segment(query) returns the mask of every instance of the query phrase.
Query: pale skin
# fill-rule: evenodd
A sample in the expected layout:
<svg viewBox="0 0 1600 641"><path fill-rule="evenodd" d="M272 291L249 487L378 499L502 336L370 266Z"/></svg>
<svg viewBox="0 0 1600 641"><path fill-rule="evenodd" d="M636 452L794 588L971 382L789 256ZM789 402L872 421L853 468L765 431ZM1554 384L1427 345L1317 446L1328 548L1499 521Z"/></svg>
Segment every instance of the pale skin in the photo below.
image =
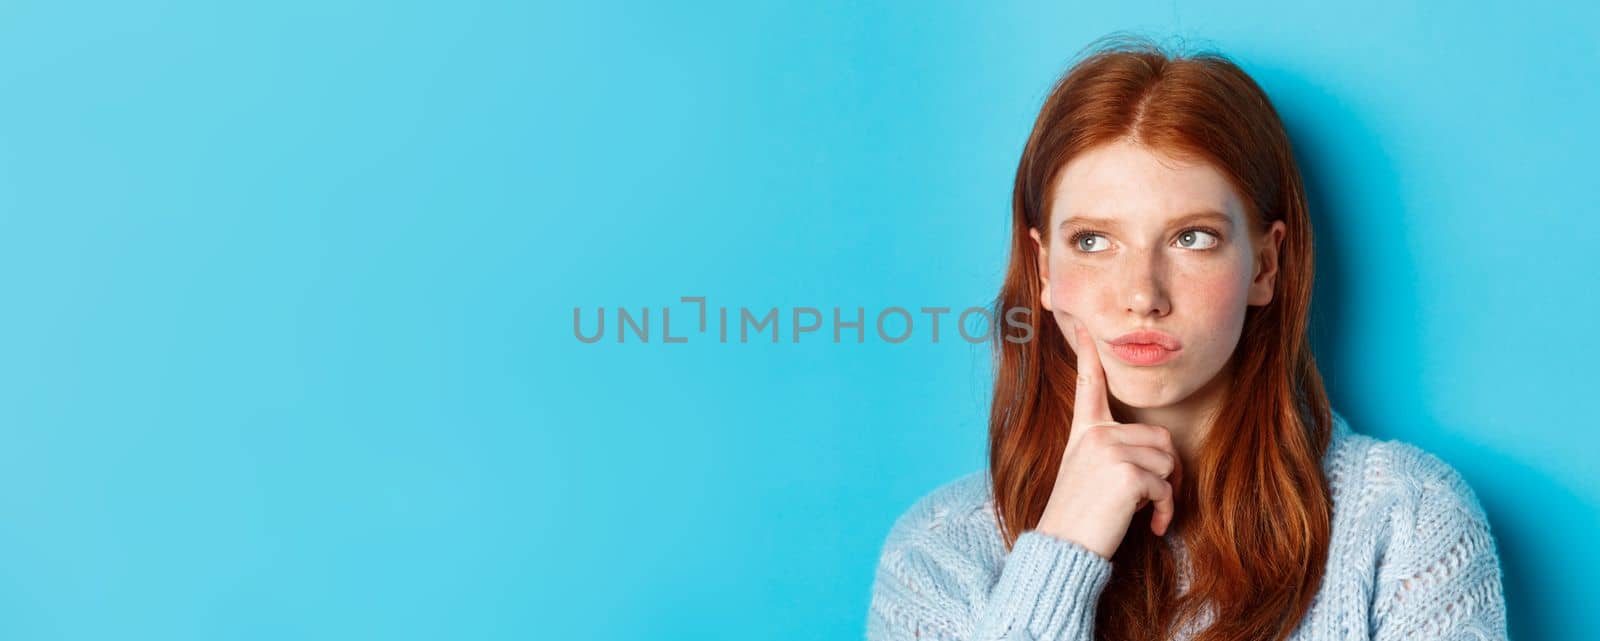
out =
<svg viewBox="0 0 1600 641"><path fill-rule="evenodd" d="M1132 142L1121 141L1096 147L1073 158L1058 175L1048 211L1049 237L1031 229L1044 282L1041 300L1078 356L1079 378L1069 437L1049 501L1036 530L1080 544L1108 560L1119 546L1135 513L1153 501L1152 532L1164 536L1174 516L1173 491L1186 461L1192 463L1231 380L1230 358L1240 339L1246 308L1271 303L1285 225L1277 220L1259 234L1250 233L1245 203L1220 171L1205 162L1180 160ZM1182 342L1173 358L1155 365L1138 365L1115 355L1109 342L1126 333L1146 328L1165 332ZM1112 410L1133 422L1117 423Z"/></svg>

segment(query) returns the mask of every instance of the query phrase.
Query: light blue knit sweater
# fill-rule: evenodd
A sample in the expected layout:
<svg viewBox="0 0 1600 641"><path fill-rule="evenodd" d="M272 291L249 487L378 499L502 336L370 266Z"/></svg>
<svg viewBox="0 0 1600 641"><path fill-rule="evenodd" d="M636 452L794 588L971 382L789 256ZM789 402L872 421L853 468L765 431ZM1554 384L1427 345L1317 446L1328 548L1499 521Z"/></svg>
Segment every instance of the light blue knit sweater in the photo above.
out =
<svg viewBox="0 0 1600 641"><path fill-rule="evenodd" d="M1290 638L1296 640L1500 640L1507 636L1501 571L1493 537L1477 496L1456 470L1435 456L1400 440L1379 440L1353 431L1336 412L1334 437L1323 465L1331 486L1335 509L1325 576L1313 604ZM1086 641L1092 639L1096 604L1113 571L1111 561L1079 545L1032 529L1022 533L1008 554L992 512L993 497L987 470L979 470L941 486L917 501L895 522L882 549L868 611L866 637L871 641L930 639L970 641ZM1185 571L1183 548L1167 537ZM1176 636L1188 639L1208 619ZM1180 590L1187 588L1188 576L1181 577Z"/></svg>

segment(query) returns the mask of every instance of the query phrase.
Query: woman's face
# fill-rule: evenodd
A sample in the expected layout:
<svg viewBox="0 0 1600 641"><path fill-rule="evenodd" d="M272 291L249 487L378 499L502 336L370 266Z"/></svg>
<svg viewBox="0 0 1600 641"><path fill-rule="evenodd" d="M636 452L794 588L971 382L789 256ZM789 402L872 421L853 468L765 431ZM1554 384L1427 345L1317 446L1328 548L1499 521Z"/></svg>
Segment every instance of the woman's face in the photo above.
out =
<svg viewBox="0 0 1600 641"><path fill-rule="evenodd" d="M1081 322L1097 345L1111 394L1123 404L1137 408L1160 408L1178 405L1219 378L1239 340L1247 306L1267 304L1272 300L1278 250L1286 226L1278 220L1263 234L1251 239L1244 204L1221 172L1207 163L1179 161L1129 141L1100 146L1072 159L1059 174L1048 209L1049 245L1042 244L1039 230L1033 230L1045 283L1041 298L1076 353L1073 321ZM1155 330L1171 337L1177 349L1112 345L1120 337L1139 330Z"/></svg>

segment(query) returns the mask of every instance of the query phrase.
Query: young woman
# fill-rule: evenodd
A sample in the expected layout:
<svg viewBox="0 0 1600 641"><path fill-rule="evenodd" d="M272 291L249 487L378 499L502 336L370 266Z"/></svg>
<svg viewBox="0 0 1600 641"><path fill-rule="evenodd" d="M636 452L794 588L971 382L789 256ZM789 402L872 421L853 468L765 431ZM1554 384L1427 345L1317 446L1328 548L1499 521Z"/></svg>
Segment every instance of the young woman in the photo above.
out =
<svg viewBox="0 0 1600 641"><path fill-rule="evenodd" d="M993 318L1019 306L1032 312L1033 335L1025 341L996 322L997 379L991 412L988 468L952 481L923 497L896 521L884 544L872 593L866 637L873 641L912 639L1050 641L1197 639L1212 641L1304 639L1505 639L1501 572L1492 534L1476 494L1450 465L1411 444L1356 434L1330 404L1305 335L1314 264L1311 220L1288 138L1268 97L1246 73L1219 54L1173 55L1145 41L1118 37L1099 43L1054 86L1023 152L1014 186L1012 258Z"/></svg>

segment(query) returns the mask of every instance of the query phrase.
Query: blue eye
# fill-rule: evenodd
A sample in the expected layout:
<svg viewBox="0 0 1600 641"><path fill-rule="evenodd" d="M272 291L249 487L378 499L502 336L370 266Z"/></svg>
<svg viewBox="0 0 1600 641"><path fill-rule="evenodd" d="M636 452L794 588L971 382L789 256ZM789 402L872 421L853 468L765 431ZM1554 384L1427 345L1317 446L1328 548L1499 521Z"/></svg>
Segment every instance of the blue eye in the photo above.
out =
<svg viewBox="0 0 1600 641"><path fill-rule="evenodd" d="M1186 230L1180 234L1178 238L1180 242L1189 243L1197 242L1198 234L1202 234L1212 237L1211 244L1200 247L1196 247L1188 244L1182 246L1193 249L1208 249L1213 248L1220 244L1221 240L1220 234L1212 230L1200 228L1192 228Z"/></svg>
<svg viewBox="0 0 1600 641"><path fill-rule="evenodd" d="M1200 227L1186 229L1179 234L1176 239L1180 247L1202 251L1212 249L1218 246L1222 241L1221 233L1213 229ZM1099 253L1110 245L1102 234L1088 230L1082 230L1071 234L1068 240L1068 244L1080 253ZM1209 243L1205 240L1207 236L1211 237Z"/></svg>
<svg viewBox="0 0 1600 641"><path fill-rule="evenodd" d="M1100 247L1106 246L1103 237L1093 232L1084 231L1073 234L1068 243L1080 251L1086 253L1098 253ZM1089 247L1093 247L1095 249L1086 249L1084 245L1080 244L1085 238L1092 239L1099 239L1099 241L1089 243Z"/></svg>

